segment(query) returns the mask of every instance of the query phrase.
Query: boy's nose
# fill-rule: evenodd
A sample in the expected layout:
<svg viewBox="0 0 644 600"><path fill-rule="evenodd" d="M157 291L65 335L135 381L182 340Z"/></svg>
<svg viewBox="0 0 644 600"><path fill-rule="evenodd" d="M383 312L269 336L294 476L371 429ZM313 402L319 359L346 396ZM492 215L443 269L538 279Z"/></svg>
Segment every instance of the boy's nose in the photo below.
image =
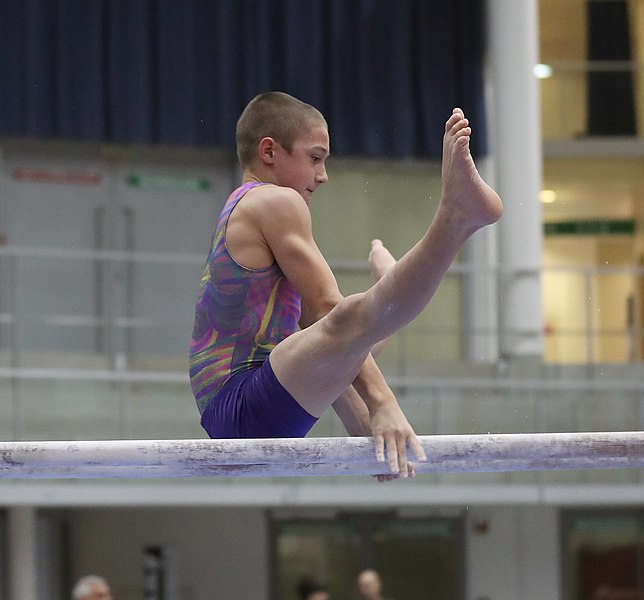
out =
<svg viewBox="0 0 644 600"><path fill-rule="evenodd" d="M324 183L328 181L328 176L325 168L322 168L318 173L316 178L319 183Z"/></svg>

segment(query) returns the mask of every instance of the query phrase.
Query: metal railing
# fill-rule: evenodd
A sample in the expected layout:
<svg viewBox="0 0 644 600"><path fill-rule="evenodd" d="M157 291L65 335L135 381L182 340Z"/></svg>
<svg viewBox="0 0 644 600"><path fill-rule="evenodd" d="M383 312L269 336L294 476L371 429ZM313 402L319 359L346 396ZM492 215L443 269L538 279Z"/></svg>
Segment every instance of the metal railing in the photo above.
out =
<svg viewBox="0 0 644 600"><path fill-rule="evenodd" d="M76 348L74 335L68 336L67 347L55 346L56 352L82 353L106 360L114 371L131 366L134 347L132 338L137 332L174 328L187 341L191 328L196 284L204 260L202 255L167 253L0 247L0 350L4 350L4 367L23 368L31 364L23 359L30 351L39 350L48 336L28 336L27 328L44 330L52 340L63 331L85 334ZM545 267L540 271L545 294L546 312L550 312L547 295L567 297L568 313L546 317L546 342L572 340L582 351L559 357L546 349L545 362L569 363L634 362L642 360L644 337L641 322L644 318L643 299L637 297L644 278L644 267L589 266L585 267ZM468 336L497 337L504 334L502 325L463 323L460 312L453 311L440 319L419 321L400 333L399 348L407 347L415 337L427 342L433 337L460 339ZM334 261L331 266L340 277L354 278L360 290L370 283L366 261ZM163 270L164 277L153 282L136 282L136 274L122 281L118 273L125 264L130 270L138 265ZM602 292L618 286L625 295L624 304L615 315L615 306L611 306L611 319L604 316ZM448 270L447 279L460 284L473 272L468 264L456 263ZM172 312L154 304L158 298L166 298L174 275L187 282L183 288L174 290L169 302ZM50 271L50 265L58 270L57 289L49 289L38 281L38 275ZM104 289L83 287L88 282L96 282L95 271L110 272L112 279L105 282ZM510 281L513 276L491 268L486 276L496 281L499 289ZM120 295L122 302L96 302L96 298L105 294ZM602 346L617 341L622 349L600 352ZM77 289L68 289L64 280L74 274ZM434 358L441 361L459 357L440 354L440 345ZM125 340L113 344L114 331L124 334ZM88 329L94 342L88 349L87 334ZM134 298L143 296L145 301L132 305ZM108 338L113 343L99 344L97 340ZM78 299L78 289L86 295ZM405 371L405 365L398 362L399 368ZM34 264L39 270L33 273Z"/></svg>

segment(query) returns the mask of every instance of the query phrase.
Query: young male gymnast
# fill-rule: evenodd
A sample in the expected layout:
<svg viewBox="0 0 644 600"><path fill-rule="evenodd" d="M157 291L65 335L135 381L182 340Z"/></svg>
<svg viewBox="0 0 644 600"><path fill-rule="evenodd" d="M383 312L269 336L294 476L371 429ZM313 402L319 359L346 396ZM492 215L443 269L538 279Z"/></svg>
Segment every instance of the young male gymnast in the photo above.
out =
<svg viewBox="0 0 644 600"><path fill-rule="evenodd" d="M213 438L304 437L324 411L332 405L350 435L374 436L377 460L388 460L390 473L404 477L415 474L407 448L421 461L426 459L421 444L372 357L372 349L416 317L426 307L462 244L477 230L500 219L503 207L498 194L481 179L469 150L471 130L463 112L456 107L446 123L443 142L442 195L437 211L425 235L397 263L380 242L373 242L369 261L378 280L368 291L343 298L331 270L314 241L309 206L316 188L328 180L325 163L330 151L327 123L319 110L283 92L267 92L252 99L237 122L237 153L243 172L243 184L230 195L217 221L198 296L190 359L190 378L204 429Z"/></svg>

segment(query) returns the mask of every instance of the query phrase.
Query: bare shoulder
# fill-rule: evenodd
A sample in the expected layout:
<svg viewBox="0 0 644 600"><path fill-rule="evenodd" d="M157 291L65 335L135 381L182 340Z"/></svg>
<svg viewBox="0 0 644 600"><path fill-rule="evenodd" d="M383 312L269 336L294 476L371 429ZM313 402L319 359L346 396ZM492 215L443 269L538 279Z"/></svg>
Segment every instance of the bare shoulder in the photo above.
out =
<svg viewBox="0 0 644 600"><path fill-rule="evenodd" d="M229 219L226 234L226 243L229 251L237 262L249 268L264 268L272 264L276 259L276 251L292 234L309 240L312 235L311 217L306 204L301 195L293 189L272 185L263 185L249 190L243 199L235 208Z"/></svg>
<svg viewBox="0 0 644 600"><path fill-rule="evenodd" d="M262 242L254 247L264 246L266 255L270 254L293 287L300 293L304 305L308 307L315 320L330 310L341 296L333 275L314 239L311 214L307 203L300 193L291 188L272 185L266 185L252 189L254 196L249 198L248 207L252 204L253 218L257 224L258 239Z"/></svg>
<svg viewBox="0 0 644 600"><path fill-rule="evenodd" d="M300 194L290 187L284 187L272 184L268 184L254 188L247 193L248 200L253 203L254 208L268 208L279 211L293 209L306 208L306 203Z"/></svg>
<svg viewBox="0 0 644 600"><path fill-rule="evenodd" d="M305 201L299 193L291 188L269 184L252 189L247 193L248 198L245 207L248 212L248 216L263 229L267 228L283 230L292 227L298 223L306 225L310 223L311 218L309 209Z"/></svg>

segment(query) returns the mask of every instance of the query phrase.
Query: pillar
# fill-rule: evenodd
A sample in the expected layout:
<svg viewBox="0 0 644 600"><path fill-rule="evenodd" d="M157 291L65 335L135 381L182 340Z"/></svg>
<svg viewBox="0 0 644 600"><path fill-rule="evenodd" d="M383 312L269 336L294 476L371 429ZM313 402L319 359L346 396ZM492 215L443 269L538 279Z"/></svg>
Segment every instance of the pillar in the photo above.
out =
<svg viewBox="0 0 644 600"><path fill-rule="evenodd" d="M38 600L37 585L38 578L37 567L37 510L33 507L24 507L12 507L8 511L9 565L9 600Z"/></svg>
<svg viewBox="0 0 644 600"><path fill-rule="evenodd" d="M542 221L539 197L542 178L542 160L539 93L538 82L533 73L533 67L538 61L538 17L537 0L488 0L488 41L490 72L493 91L489 106L492 147L496 163L496 186L504 202L504 215L498 225L500 278L498 304L500 327L500 351L503 358L541 357L543 352L543 319L541 287Z"/></svg>

